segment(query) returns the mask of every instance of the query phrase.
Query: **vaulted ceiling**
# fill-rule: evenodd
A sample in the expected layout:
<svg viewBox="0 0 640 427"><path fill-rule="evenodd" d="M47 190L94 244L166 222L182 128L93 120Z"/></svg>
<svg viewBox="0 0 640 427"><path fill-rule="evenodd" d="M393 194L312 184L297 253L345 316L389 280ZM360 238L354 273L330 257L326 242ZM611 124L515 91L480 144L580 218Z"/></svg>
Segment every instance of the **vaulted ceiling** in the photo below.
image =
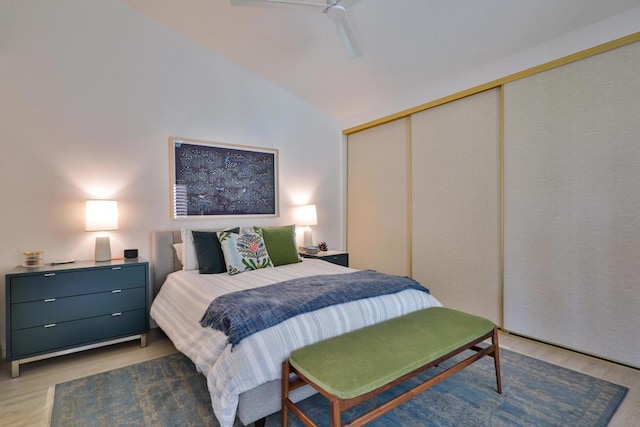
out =
<svg viewBox="0 0 640 427"><path fill-rule="evenodd" d="M305 8L251 7L232 6L230 0L121 0L132 7L222 56L285 89L340 120L356 115L373 105L379 105L389 99L411 93L415 88L478 68L612 16L640 6L640 0L361 0L346 11L365 55L355 59L348 58L338 36L334 23L323 14L309 11Z"/></svg>

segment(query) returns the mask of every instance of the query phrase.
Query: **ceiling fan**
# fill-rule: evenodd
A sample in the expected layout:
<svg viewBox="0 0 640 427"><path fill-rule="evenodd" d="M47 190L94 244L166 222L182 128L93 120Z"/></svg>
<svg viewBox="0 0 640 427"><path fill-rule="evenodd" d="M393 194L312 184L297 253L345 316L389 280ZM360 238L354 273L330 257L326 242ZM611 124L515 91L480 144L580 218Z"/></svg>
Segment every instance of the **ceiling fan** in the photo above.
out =
<svg viewBox="0 0 640 427"><path fill-rule="evenodd" d="M347 9L361 0L328 0L324 3L319 2L291 0L231 0L231 4L237 6L254 6L263 7L267 6L282 7L293 7L297 8L306 7L326 14L335 24L342 42L346 50L347 54L351 59L359 57L363 55L362 50L354 33L348 21L346 14Z"/></svg>

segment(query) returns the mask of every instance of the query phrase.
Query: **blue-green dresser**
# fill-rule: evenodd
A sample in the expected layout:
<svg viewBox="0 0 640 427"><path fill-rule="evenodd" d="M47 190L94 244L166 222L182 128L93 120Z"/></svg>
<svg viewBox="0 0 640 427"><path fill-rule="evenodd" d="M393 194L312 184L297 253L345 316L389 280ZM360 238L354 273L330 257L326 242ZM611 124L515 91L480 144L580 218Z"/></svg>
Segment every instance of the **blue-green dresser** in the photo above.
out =
<svg viewBox="0 0 640 427"><path fill-rule="evenodd" d="M6 357L11 363L12 377L18 377L20 364L60 355L130 340L140 339L142 348L146 346L146 334L149 330L149 263L139 258L134 260L128 260L101 262L85 261L62 265L33 268L18 267L6 275Z"/></svg>

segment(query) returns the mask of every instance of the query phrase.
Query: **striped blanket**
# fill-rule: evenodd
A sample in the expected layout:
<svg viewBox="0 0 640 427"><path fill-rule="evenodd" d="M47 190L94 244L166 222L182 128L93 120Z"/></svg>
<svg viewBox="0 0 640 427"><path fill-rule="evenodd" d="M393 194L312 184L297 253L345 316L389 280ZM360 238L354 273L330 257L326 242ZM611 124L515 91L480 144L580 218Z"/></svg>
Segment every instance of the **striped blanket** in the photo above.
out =
<svg viewBox="0 0 640 427"><path fill-rule="evenodd" d="M379 296L391 294L411 289L429 293L428 289L408 277L390 275L369 270L351 273L313 276L290 280L262 287L235 292L219 296L211 302L199 323L204 327L210 327L221 331L228 336L228 342L233 346L239 343L246 337L280 323L292 317L333 305Z"/></svg>

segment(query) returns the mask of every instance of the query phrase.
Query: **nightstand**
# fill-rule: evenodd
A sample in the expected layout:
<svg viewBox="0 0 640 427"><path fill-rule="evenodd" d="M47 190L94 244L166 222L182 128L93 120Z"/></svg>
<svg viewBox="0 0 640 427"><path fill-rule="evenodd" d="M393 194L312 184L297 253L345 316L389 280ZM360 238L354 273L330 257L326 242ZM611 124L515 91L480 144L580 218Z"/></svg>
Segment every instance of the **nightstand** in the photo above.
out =
<svg viewBox="0 0 640 427"><path fill-rule="evenodd" d="M19 365L25 363L130 340L141 339L141 347L146 347L146 334L149 330L149 264L145 259L137 259L101 262L85 261L53 266L49 265L36 268L18 267L6 274L6 359L11 362L12 377L19 377Z"/></svg>
<svg viewBox="0 0 640 427"><path fill-rule="evenodd" d="M349 264L348 253L346 252L336 251L330 250L328 251L320 251L316 254L310 254L303 252L299 252L299 255L304 258L311 258L324 260L334 264L340 265L348 268Z"/></svg>

